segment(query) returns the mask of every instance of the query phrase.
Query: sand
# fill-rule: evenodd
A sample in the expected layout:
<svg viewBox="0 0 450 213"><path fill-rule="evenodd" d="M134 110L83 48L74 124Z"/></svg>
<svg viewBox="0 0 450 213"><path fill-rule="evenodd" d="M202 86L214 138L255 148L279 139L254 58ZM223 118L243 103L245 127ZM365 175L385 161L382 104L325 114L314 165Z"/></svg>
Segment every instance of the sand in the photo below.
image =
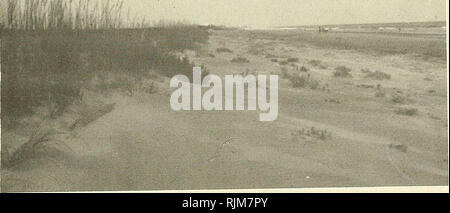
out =
<svg viewBox="0 0 450 213"><path fill-rule="evenodd" d="M197 64L204 64L210 72L217 75L250 73L261 74L281 74L283 66L265 57L269 53L281 61L289 57L299 58L299 62L283 67L293 75L299 74L295 66L306 66L310 77L319 82L319 88L293 88L289 79L279 77L279 116L274 122L259 122L259 111L171 111L170 102L169 78L158 79L159 92L155 94L138 93L130 97L119 93L111 96L108 101L116 103L114 110L83 127L67 133L63 137L70 157L55 162L47 159L31 160L23 165L2 171L2 191L157 190L283 188L300 187L387 186L446 185L448 180L447 66L445 61L416 57L412 54L371 54L358 51L314 46L306 42L255 36L245 31L214 31L208 45L204 45L201 51L187 51L178 54L188 56ZM312 128L329 131L330 137L325 139L299 134L299 130ZM379 80L367 78L361 69L379 70L390 75L391 79ZM332 75L337 66L345 66L351 69L352 78L337 78ZM415 108L419 113L412 116L396 114L395 110L402 107ZM250 63L231 63L232 59L237 56L247 57ZM401 103L391 102L394 93L404 97L405 101ZM234 53L217 53L216 48L227 47ZM311 65L309 60L319 60L325 66L321 67ZM377 90L383 92L385 97L376 97Z"/></svg>

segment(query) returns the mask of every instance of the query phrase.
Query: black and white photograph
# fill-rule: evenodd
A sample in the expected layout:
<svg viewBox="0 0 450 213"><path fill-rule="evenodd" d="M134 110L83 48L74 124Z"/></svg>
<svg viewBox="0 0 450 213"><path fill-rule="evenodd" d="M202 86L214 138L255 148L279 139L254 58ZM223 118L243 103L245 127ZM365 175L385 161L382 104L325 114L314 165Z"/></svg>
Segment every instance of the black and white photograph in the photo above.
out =
<svg viewBox="0 0 450 213"><path fill-rule="evenodd" d="M448 193L448 1L441 0L185 0L0 0L1 140L1 192L97 192L231 190L282 190L320 188L321 193L338 188L419 187L443 187ZM188 196L179 206L216 208L220 201L199 202ZM255 197L245 202L252 207L262 206L272 202L265 197ZM222 204L239 205L242 200L230 198Z"/></svg>

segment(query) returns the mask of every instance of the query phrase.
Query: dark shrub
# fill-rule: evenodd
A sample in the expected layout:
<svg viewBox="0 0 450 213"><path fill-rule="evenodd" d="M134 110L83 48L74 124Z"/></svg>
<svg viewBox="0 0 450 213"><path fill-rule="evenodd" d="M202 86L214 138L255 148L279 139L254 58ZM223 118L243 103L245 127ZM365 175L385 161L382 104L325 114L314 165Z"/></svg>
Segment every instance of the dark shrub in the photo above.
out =
<svg viewBox="0 0 450 213"><path fill-rule="evenodd" d="M391 76L389 74L379 71L371 72L373 71L368 71L366 75L367 78L371 78L376 80L380 80L391 79Z"/></svg>
<svg viewBox="0 0 450 213"><path fill-rule="evenodd" d="M348 77L352 77L351 73L350 75L351 69L344 66L340 66L335 68L334 76L337 77L341 77L345 78Z"/></svg>
<svg viewBox="0 0 450 213"><path fill-rule="evenodd" d="M236 57L231 60L231 62L236 63L248 63L250 62L247 58L239 56L240 57Z"/></svg>
<svg viewBox="0 0 450 213"><path fill-rule="evenodd" d="M310 70L304 66L301 66L299 69L299 71L303 72L307 72Z"/></svg>
<svg viewBox="0 0 450 213"><path fill-rule="evenodd" d="M223 48L218 48L217 47L216 52L221 53L225 52L226 53L233 53L233 51L227 48L225 48L221 47Z"/></svg>
<svg viewBox="0 0 450 213"><path fill-rule="evenodd" d="M415 108L399 108L394 111L395 113L401 115L412 116L418 114L418 110Z"/></svg>
<svg viewBox="0 0 450 213"><path fill-rule="evenodd" d="M299 58L289 58L288 57L287 62L292 63L299 62Z"/></svg>

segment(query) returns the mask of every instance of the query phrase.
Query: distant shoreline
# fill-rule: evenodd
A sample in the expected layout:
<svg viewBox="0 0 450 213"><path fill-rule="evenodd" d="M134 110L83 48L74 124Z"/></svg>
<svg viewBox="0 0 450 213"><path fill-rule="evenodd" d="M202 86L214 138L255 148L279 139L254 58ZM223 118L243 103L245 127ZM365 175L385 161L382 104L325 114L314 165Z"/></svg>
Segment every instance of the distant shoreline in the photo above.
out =
<svg viewBox="0 0 450 213"><path fill-rule="evenodd" d="M270 28L294 28L315 27L321 26L330 27L384 27L388 26L393 27L441 27L446 26L446 21L426 21L422 22L403 22L381 23L373 23L351 24L334 24L312 25L306 25L284 26L274 26Z"/></svg>

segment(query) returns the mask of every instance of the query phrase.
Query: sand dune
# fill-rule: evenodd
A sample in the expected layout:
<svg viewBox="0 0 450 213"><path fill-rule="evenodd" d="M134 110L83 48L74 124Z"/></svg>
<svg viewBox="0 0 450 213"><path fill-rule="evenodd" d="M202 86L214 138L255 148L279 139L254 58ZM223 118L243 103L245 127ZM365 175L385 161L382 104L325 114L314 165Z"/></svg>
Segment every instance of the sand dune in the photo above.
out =
<svg viewBox="0 0 450 213"><path fill-rule="evenodd" d="M116 104L115 109L84 127L63 135L65 142L70 148L70 159L56 163L42 160L2 172L2 190L13 191L120 190L204 189L368 186L429 185L446 185L448 180L446 86L447 70L445 62L416 58L412 55L370 54L357 51L320 47L307 42L265 37L235 30L231 31L215 31L208 45L204 45L201 51L186 51L181 55L187 55L198 64L205 64L211 73L219 75L248 73L269 74L282 74L282 67L294 76L297 72L296 66L306 66L310 77L319 82L319 88L293 88L289 79L279 77L279 116L275 122L259 122L257 111L226 112L222 111L171 111L169 101L169 79L165 78L159 83L161 91L157 94L138 94L128 97L117 94L108 99ZM297 134L300 130L313 128L330 132L332 137L322 140L310 135ZM379 70L389 74L390 80L375 80L366 77L362 69ZM333 78L334 69L339 66L345 66L352 69L352 78ZM400 107L418 108L418 114L413 116L398 115L394 111ZM281 65L270 60L269 53L280 61L293 57L300 59L293 65ZM249 63L237 64L230 61L238 55L248 58ZM390 97L396 93L406 98L404 103L393 103ZM230 48L234 53L217 53L216 49L222 47ZM310 60L319 60L325 67L312 66ZM378 89L385 93L385 97L375 97Z"/></svg>

